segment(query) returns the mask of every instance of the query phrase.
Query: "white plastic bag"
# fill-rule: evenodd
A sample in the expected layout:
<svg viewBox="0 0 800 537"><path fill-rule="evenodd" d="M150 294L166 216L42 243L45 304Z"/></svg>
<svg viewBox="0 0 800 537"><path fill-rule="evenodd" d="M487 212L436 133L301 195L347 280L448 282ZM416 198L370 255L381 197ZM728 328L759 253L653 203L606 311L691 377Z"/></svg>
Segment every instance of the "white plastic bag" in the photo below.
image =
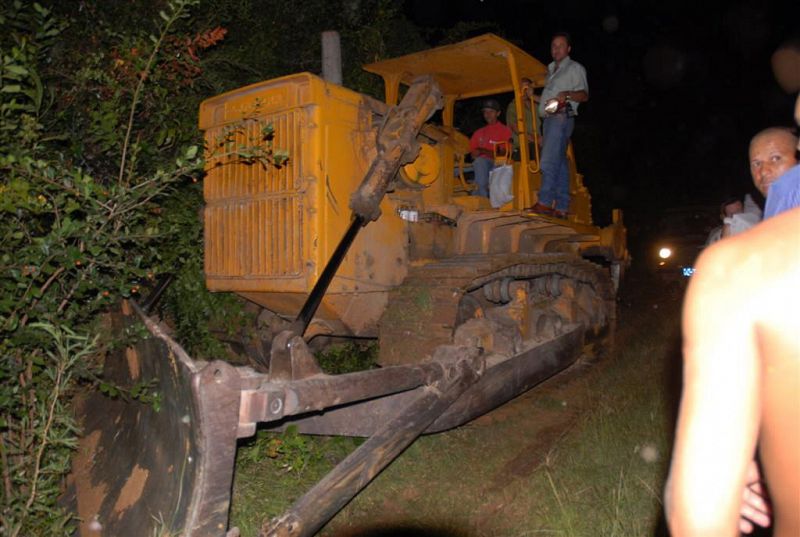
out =
<svg viewBox="0 0 800 537"><path fill-rule="evenodd" d="M498 208L509 202L513 199L513 167L510 165L502 165L492 169L489 176L489 181L490 203L493 208Z"/></svg>
<svg viewBox="0 0 800 537"><path fill-rule="evenodd" d="M745 232L759 223L762 219L762 211L753 200L749 193L744 198L744 209L742 213L738 213L724 219L724 223L730 225L730 236L736 235Z"/></svg>

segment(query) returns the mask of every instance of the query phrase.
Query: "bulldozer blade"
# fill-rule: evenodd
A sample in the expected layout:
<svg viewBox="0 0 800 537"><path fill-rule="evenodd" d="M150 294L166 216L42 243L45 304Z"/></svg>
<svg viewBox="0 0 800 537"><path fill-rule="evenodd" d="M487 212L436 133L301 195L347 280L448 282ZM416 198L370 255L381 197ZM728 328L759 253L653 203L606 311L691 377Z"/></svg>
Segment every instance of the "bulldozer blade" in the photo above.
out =
<svg viewBox="0 0 800 537"><path fill-rule="evenodd" d="M125 536L175 535L190 536L226 535L236 443L240 394L240 378L233 366L217 361L207 363L195 362L156 324L145 316L138 306L133 302L122 304L122 311L113 316L115 334L130 334L144 323L149 334L134 345L112 353L104 366L104 380L122 388L140 387L138 397L110 397L98 392L87 398L80 411L84 430L70 478L70 496L81 519L79 536Z"/></svg>

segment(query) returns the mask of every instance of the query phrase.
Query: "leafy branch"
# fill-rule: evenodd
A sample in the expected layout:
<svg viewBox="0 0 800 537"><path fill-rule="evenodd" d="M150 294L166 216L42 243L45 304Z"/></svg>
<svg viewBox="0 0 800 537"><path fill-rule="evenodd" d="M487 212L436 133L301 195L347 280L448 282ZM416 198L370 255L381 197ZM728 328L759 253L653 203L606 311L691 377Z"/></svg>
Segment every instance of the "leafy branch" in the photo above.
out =
<svg viewBox="0 0 800 537"><path fill-rule="evenodd" d="M125 167L127 153L129 148L130 138L134 123L134 119L140 95L145 83L148 79L155 60L167 35L169 34L172 27L179 19L187 17L189 8L198 4L200 0L173 0L168 3L169 14L160 10L159 15L164 22L160 29L158 37L150 36L155 45L149 56L144 69L139 76L139 81L134 92L124 140L122 147L122 153L119 170L118 182L122 183Z"/></svg>
<svg viewBox="0 0 800 537"><path fill-rule="evenodd" d="M7 486L18 487L27 497L22 505L19 496L7 495L3 514L4 526L11 536L16 537L27 527L30 518L42 515L41 511L55 501L59 491L50 485L42 486L45 476L59 473L68 467L71 450L75 445L74 435L75 425L66 407L65 397L72 383L72 373L78 363L96 352L98 337L91 338L77 334L68 328L45 323L33 323L31 329L45 333L50 339L53 349L46 349L42 356L35 354L29 357L27 369L29 378L39 370L44 376L37 384L28 383L35 396L37 414L45 418L29 422L33 438L10 434L26 424L16 425L5 420L9 429L0 434L0 446L4 461L4 480ZM6 520L7 510L16 511L16 520ZM26 465L23 456L28 453L33 461L32 468ZM7 455L9 444L13 456L11 461Z"/></svg>

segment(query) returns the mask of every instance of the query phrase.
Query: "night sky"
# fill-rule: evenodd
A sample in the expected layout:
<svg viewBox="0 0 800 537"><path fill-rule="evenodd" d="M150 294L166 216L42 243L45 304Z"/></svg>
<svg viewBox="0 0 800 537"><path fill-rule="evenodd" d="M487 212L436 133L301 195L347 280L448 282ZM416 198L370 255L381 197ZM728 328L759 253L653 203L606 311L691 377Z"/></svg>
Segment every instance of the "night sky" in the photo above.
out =
<svg viewBox="0 0 800 537"><path fill-rule="evenodd" d="M528 0L469 0L456 3L439 0L407 0L405 13L418 25L429 28L432 41L443 38L456 21L470 22L468 37L491 31L505 37L547 64L550 60L549 47L551 33L562 30L572 33L573 43L571 57L587 67L591 100L581 107L573 138L579 167L592 194L595 217L602 224L613 206L635 212L659 212L666 207L698 203L716 203L729 196L751 193L761 201L750 180L746 148L752 135L766 126L793 124L794 95L784 94L771 73L770 58L775 49L788 39L800 37L800 1L696 2L579 1L547 2Z"/></svg>

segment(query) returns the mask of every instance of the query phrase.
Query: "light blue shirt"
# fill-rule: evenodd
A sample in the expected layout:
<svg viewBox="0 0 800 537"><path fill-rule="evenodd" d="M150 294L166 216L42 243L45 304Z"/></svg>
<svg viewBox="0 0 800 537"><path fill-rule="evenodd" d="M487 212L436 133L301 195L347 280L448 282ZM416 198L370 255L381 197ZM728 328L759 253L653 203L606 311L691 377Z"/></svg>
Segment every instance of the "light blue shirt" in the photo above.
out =
<svg viewBox="0 0 800 537"><path fill-rule="evenodd" d="M766 203L764 218L769 218L794 208L800 206L800 163L786 172L773 183L769 187Z"/></svg>
<svg viewBox="0 0 800 537"><path fill-rule="evenodd" d="M560 63L557 70L555 61L551 62L547 67L548 73L545 86L540 99L539 106L539 115L543 118L546 114L544 108L547 101L553 98L556 98L557 94L563 91L589 91L585 68L579 63L566 56ZM575 102L570 99L571 106L576 116L579 103Z"/></svg>

